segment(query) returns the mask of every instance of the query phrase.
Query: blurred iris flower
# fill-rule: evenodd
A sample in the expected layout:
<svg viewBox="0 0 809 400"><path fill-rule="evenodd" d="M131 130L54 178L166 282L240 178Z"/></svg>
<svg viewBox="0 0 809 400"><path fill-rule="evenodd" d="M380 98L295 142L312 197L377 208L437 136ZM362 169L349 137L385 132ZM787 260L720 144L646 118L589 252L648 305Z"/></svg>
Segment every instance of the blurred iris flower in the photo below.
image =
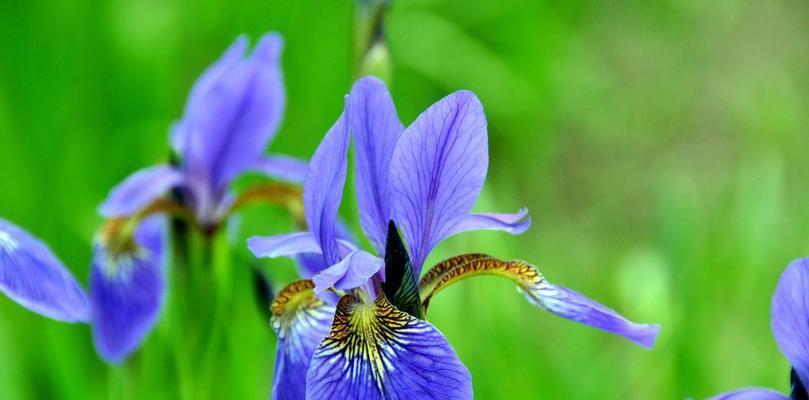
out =
<svg viewBox="0 0 809 400"><path fill-rule="evenodd" d="M182 119L172 126L171 145L180 158L180 165L160 165L137 171L114 189L98 211L106 217L129 216L141 211L174 188L181 194L182 206L192 213L200 227L209 230L215 229L241 200L257 194L256 190L235 199L229 192L230 183L241 174L250 171L258 172L293 183L302 183L307 167L305 162L284 155L264 155L265 150L277 130L285 108L286 96L279 62L282 45L281 36L269 32L261 38L250 55L246 55L248 43L246 37L240 36L211 67L207 69L193 86Z"/></svg>
<svg viewBox="0 0 809 400"><path fill-rule="evenodd" d="M503 261L484 254L467 254L453 257L434 266L418 281L427 254L443 239L461 232L484 229L520 234L531 225L525 209L513 214L477 214L469 213L482 188L488 168L487 122L481 104L472 92L458 91L430 106L406 130L399 120L391 97L383 83L373 77L358 80L347 99L344 112L326 135L310 162L304 185L304 212L309 231L269 237L252 237L247 244L256 257L320 255L324 268L308 280L296 281L280 292L272 306L272 324L279 337L272 399L340 399L415 398L467 399L472 397L471 376L442 334L424 319L431 297L454 282L476 275L500 275L515 282L531 302L565 318L621 335L647 349L653 346L660 326L634 324L611 310L571 290L551 284L533 266L521 261ZM345 183L350 132L354 135L356 151L356 188L361 226L379 257L337 237L335 226Z"/></svg>
<svg viewBox="0 0 809 400"><path fill-rule="evenodd" d="M88 295L69 271L44 243L10 222L0 219L0 290L16 302L34 312L59 321L91 323L94 344L99 355L105 360L112 363L120 362L137 348L157 321L165 290L163 275L163 217L153 216L144 220L135 227L120 220L108 224L96 238L90 272L90 290ZM115 234L118 228L135 230L126 236Z"/></svg>
<svg viewBox="0 0 809 400"><path fill-rule="evenodd" d="M761 388L750 388L729 392L715 396L711 400L760 400L805 399L809 398L804 383L809 381L809 258L803 258L791 262L781 276L772 299L771 312L771 326L778 346L792 366L791 377L791 395L788 397L769 389Z"/></svg>
<svg viewBox="0 0 809 400"><path fill-rule="evenodd" d="M113 190L98 211L108 219L95 239L88 295L47 246L11 223L0 220L0 290L28 309L54 319L69 322L91 322L96 351L105 360L112 363L121 362L140 346L157 321L166 291L163 250L166 239L159 214L179 216L208 235L218 228L231 212L250 201L265 200L300 208L300 190L284 184L263 184L247 190L236 197L228 192L230 182L244 172L254 170L291 182L302 181L307 166L304 162L285 156L264 156L263 152L279 125L285 104L285 94L279 62L282 40L276 33L263 35L250 56L246 56L247 42L246 37L239 37L216 63L207 69L193 87L182 119L172 127L171 145L181 158L179 166L161 165L136 172ZM167 197L172 188L179 192L180 202Z"/></svg>

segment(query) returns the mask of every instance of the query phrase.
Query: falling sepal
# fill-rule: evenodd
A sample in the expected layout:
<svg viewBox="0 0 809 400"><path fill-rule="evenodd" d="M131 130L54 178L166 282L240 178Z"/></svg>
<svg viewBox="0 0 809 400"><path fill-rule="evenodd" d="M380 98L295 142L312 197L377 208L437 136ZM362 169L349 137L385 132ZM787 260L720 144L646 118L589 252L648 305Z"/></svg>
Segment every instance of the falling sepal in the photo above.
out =
<svg viewBox="0 0 809 400"><path fill-rule="evenodd" d="M505 277L515 282L530 302L564 318L619 335L647 349L652 348L659 332L659 325L636 324L626 319L616 312L570 289L552 284L532 265L520 260L504 261L482 254L468 254L453 257L438 264L421 279L421 291L425 313L433 296L446 287L461 280L478 275L493 275Z"/></svg>
<svg viewBox="0 0 809 400"><path fill-rule="evenodd" d="M69 271L53 253L48 246L27 232L0 217L0 291L22 306L38 314L57 320L67 322L89 322L91 315L89 301L83 289Z"/></svg>
<svg viewBox="0 0 809 400"><path fill-rule="evenodd" d="M138 348L155 326L161 311L166 289L164 270L164 217L154 216L140 222L111 220L96 241L90 275L89 293L93 311L93 341L97 352L107 362L120 363Z"/></svg>
<svg viewBox="0 0 809 400"><path fill-rule="evenodd" d="M382 284L383 291L393 305L397 308L419 319L424 319L417 281L411 262L403 241L394 222L391 219L388 229L385 254L385 280Z"/></svg>
<svg viewBox="0 0 809 400"><path fill-rule="evenodd" d="M310 280L299 280L287 286L280 292L271 305L271 325L278 338L272 393L272 399L281 400L299 400L306 397L306 376L312 356L319 343L328 335L334 312L334 306L326 301L314 295L314 283Z"/></svg>
<svg viewBox="0 0 809 400"><path fill-rule="evenodd" d="M307 377L307 399L442 399L469 399L473 398L470 374L441 333L431 324L396 309L381 292L375 301L364 300L352 294L343 296L338 303L330 333L321 343L313 356Z"/></svg>

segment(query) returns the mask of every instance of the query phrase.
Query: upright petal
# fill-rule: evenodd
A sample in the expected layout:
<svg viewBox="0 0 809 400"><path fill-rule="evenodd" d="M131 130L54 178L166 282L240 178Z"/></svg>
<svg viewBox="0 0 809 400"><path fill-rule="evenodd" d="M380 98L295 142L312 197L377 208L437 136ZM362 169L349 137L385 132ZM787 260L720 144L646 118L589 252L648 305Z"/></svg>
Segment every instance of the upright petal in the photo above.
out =
<svg viewBox="0 0 809 400"><path fill-rule="evenodd" d="M248 46L248 38L244 35L240 35L234 41L224 52L217 61L207 68L194 84L190 92L184 111L185 116L191 118L197 110L204 109L210 92L223 80L242 59ZM188 161L193 160L198 161L202 159L203 141L199 134L195 134L187 127L183 125L182 121L173 126L171 132L171 144L175 151L182 156L183 160Z"/></svg>
<svg viewBox="0 0 809 400"><path fill-rule="evenodd" d="M710 398L709 400L789 400L789 398L781 394L770 389L760 388L748 388L724 393Z"/></svg>
<svg viewBox="0 0 809 400"><path fill-rule="evenodd" d="M333 287L340 290L349 290L362 286L375 274L383 267L383 260L364 251L358 250L347 255L339 262L327 268L312 278L315 284L315 293L321 293Z"/></svg>
<svg viewBox="0 0 809 400"><path fill-rule="evenodd" d="M276 358L271 399L277 400L300 400L306 397L306 377L312 356L318 345L329 332L333 317L334 306L314 296L312 291L314 284L309 280L295 281L281 291L271 306L272 315L271 324L278 338Z"/></svg>
<svg viewBox="0 0 809 400"><path fill-rule="evenodd" d="M653 347L660 330L659 325L636 324L626 319L616 312L570 289L550 284L534 266L519 260L505 261L481 254L467 254L448 259L438 264L425 274L420 283L425 313L433 295L454 283L473 276L482 275L491 275L502 276L515 282L530 302L564 318L619 335L647 349Z"/></svg>
<svg viewBox="0 0 809 400"><path fill-rule="evenodd" d="M250 57L245 59L246 41L241 36L213 67L208 69L193 88L182 120L175 125L173 143L182 143L183 159L192 176L206 181L211 185L210 193L221 192L230 180L253 165L262 154L280 122L286 100L279 60L282 43L280 36L271 33L263 36Z"/></svg>
<svg viewBox="0 0 809 400"><path fill-rule="evenodd" d="M339 301L330 334L323 340L313 356L306 381L307 390L306 398L314 400L339 399L469 399L473 398L470 374L441 333L430 324L397 310L382 295L373 303L362 303L352 295L346 295Z"/></svg>
<svg viewBox="0 0 809 400"><path fill-rule="evenodd" d="M482 188L488 167L487 123L482 106L473 93L466 91L459 91L448 96L433 105L420 115L414 123L405 130L394 152L390 168L394 218L400 225L411 253L414 270L418 276L425 259L436 244L453 232L473 206Z"/></svg>
<svg viewBox="0 0 809 400"><path fill-rule="evenodd" d="M340 260L336 231L336 224L338 211L342 198L346 178L347 158L347 153L350 140L347 121L350 107L347 101L346 108L344 112L330 129L317 149L310 162L304 185L303 200L307 226L321 248L328 265L332 265Z"/></svg>
<svg viewBox="0 0 809 400"><path fill-rule="evenodd" d="M222 142L212 167L212 174L215 187L224 187L232 179L247 169L261 157L281 122L286 102L286 95L280 65L280 55L283 44L281 36L274 33L267 33L260 39L251 56L243 65L248 81L243 93L235 100L238 102L229 122L222 133L227 136Z"/></svg>
<svg viewBox="0 0 809 400"><path fill-rule="evenodd" d="M771 318L772 327L777 344L792 366L804 384L809 381L809 257L793 261L785 270L780 279L772 299Z"/></svg>
<svg viewBox="0 0 809 400"><path fill-rule="evenodd" d="M83 290L67 269L53 254L47 245L15 225L0 217L0 291L22 306L34 312L53 319L66 322L89 322L91 312L88 300Z"/></svg>
<svg viewBox="0 0 809 400"><path fill-rule="evenodd" d="M308 168L307 162L293 157L278 155L272 155L259 158L250 169L280 180L299 184L303 182Z"/></svg>
<svg viewBox="0 0 809 400"><path fill-rule="evenodd" d="M90 275L90 294L93 310L93 339L96 350L103 359L111 363L119 363L137 349L156 324L165 294L163 240L163 218L153 217L142 222L135 234L136 249L122 254L114 254L100 242L96 244Z"/></svg>
<svg viewBox="0 0 809 400"><path fill-rule="evenodd" d="M106 200L99 208L99 213L108 218L132 215L147 206L156 199L162 196L171 189L181 184L184 178L182 172L168 165L161 165L140 170L128 177L121 183L112 189Z"/></svg>
<svg viewBox="0 0 809 400"><path fill-rule="evenodd" d="M350 126L355 139L357 180L356 185L357 199L362 227L366 235L379 254L384 254L387 224L390 218L390 206L388 181L391 157L404 128L397 115L393 101L383 82L375 77L367 77L355 82L350 97L352 112Z"/></svg>

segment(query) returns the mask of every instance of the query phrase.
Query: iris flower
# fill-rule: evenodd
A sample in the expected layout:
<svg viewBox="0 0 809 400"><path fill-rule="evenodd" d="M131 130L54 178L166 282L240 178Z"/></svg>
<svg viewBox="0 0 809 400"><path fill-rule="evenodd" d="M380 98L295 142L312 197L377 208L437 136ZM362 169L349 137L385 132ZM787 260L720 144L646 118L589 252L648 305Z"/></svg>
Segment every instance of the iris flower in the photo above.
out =
<svg viewBox="0 0 809 400"><path fill-rule="evenodd" d="M108 219L94 243L88 295L44 244L10 223L4 222L0 228L0 283L5 294L31 310L60 321L92 323L94 344L99 355L108 362L119 363L139 347L158 319L165 294L163 247L165 239L156 213L180 216L207 234L217 229L232 211L250 201L267 200L291 205L301 200L299 190L290 186L264 184L249 189L235 197L228 192L231 181L244 172L257 171L291 182L302 181L306 166L304 162L285 156L263 154L281 119L285 104L285 94L279 62L282 40L277 34L269 33L262 37L250 55L246 55L247 39L240 36L212 66L207 69L193 86L182 119L172 127L171 144L181 159L178 166L161 165L136 172L112 190L108 198L98 209ZM172 189L179 193L180 202L166 196Z"/></svg>
<svg viewBox="0 0 809 400"><path fill-rule="evenodd" d="M228 190L231 182L243 173L250 171L260 172L289 182L301 182L306 172L306 163L291 157L280 155L264 155L265 150L272 139L282 118L286 97L279 61L282 44L281 36L270 32L261 38L250 55L246 55L248 43L246 37L240 36L213 65L206 70L193 86L182 119L172 126L171 145L180 158L179 165L159 165L137 171L115 188L100 209L101 214L108 217L129 216L142 210L174 188L181 192L182 206L192 211L199 225L207 231L216 228L232 209L234 201Z"/></svg>
<svg viewBox="0 0 809 400"><path fill-rule="evenodd" d="M309 231L268 237L252 237L247 244L256 257L319 255L325 268L307 280L296 281L280 292L272 306L272 325L279 336L272 399L346 399L411 398L471 399L472 393L471 376L443 335L424 318L432 296L455 282L476 275L498 275L513 280L531 302L562 317L621 335L643 347L652 348L660 326L631 323L615 312L574 291L548 282L533 266L522 261L503 261L485 254L463 254L441 262L421 276L423 264L431 250L445 238L465 231L485 229L520 234L531 225L525 209L513 214L470 214L484 182L488 166L487 122L482 106L474 94L468 91L458 91L433 104L405 129L399 120L391 97L383 83L375 78L363 78L354 85L341 116L329 130L311 160L304 184L304 211ZM335 225L346 178L347 150L353 133L356 151L356 187L361 227L378 255L359 249L336 235Z"/></svg>
<svg viewBox="0 0 809 400"><path fill-rule="evenodd" d="M771 324L777 345L792 366L791 375L791 395L788 397L769 389L759 388L750 388L729 392L715 396L711 400L760 400L805 399L809 398L804 383L809 381L809 258L803 258L791 262L782 274L772 299L771 312Z"/></svg>
<svg viewBox="0 0 809 400"><path fill-rule="evenodd" d="M120 236L118 221L109 225L96 237L90 273L90 290L88 294L46 244L10 222L0 219L0 290L10 298L31 311L59 321L75 323L91 323L94 343L98 354L107 361L114 363L121 361L137 347L156 322L162 302L164 290L163 267L163 237L161 217L153 216L140 223L131 235Z"/></svg>

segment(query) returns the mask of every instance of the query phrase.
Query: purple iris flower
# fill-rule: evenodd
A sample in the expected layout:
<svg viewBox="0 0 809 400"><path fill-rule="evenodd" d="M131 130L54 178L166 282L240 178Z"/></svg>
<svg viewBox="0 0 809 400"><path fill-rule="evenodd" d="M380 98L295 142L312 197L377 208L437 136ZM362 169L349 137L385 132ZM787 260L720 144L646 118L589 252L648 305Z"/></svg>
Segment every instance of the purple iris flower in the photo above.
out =
<svg viewBox="0 0 809 400"><path fill-rule="evenodd" d="M809 258L802 258L794 261L787 266L780 279L772 299L771 312L771 325L778 346L792 366L791 381L792 391L791 396L787 397L773 390L761 388L750 388L729 392L715 396L711 400L769 400L792 399L809 399L804 383L809 381Z"/></svg>
<svg viewBox="0 0 809 400"><path fill-rule="evenodd" d="M248 246L257 257L320 255L324 269L308 280L297 281L281 291L273 304L273 325L279 338L272 399L342 399L415 398L467 399L472 397L471 376L441 333L423 318L432 296L452 283L470 276L485 274L503 276L516 282L529 300L557 315L623 336L647 348L653 345L660 326L635 324L607 308L571 290L549 283L533 266L521 261L503 261L484 254L469 254L453 257L420 274L429 252L445 238L464 231L485 229L520 234L531 225L525 209L513 214L470 214L484 182L488 166L487 122L482 106L474 94L468 91L455 92L429 107L406 129L399 120L391 96L382 82L372 77L357 81L346 101L344 112L326 135L311 160L304 184L304 210L309 231L249 239ZM356 141L356 187L361 227L378 255L361 250L351 243L338 238L335 227L346 178L347 156L351 133ZM337 302L328 297L334 293L342 296Z"/></svg>
<svg viewBox="0 0 809 400"><path fill-rule="evenodd" d="M303 180L306 170L306 163L288 156L263 154L278 128L284 111L286 98L280 65L282 39L278 34L268 33L261 37L251 54L246 54L248 43L246 37L240 36L213 65L206 70L193 86L182 117L172 128L171 145L180 158L179 166L160 165L137 171L115 188L99 210L106 218L133 215L173 188L182 192L184 206L193 211L200 226L210 228L218 225L233 202L228 192L231 181L247 171L260 172L287 181L299 183Z"/></svg>
<svg viewBox="0 0 809 400"><path fill-rule="evenodd" d="M206 231L216 229L241 200L228 194L230 182L244 172L257 171L288 181L301 182L306 170L306 163L290 157L275 155L265 156L264 151L277 129L285 107L285 92L279 63L282 41L278 34L270 33L262 37L251 54L247 55L247 38L239 37L212 66L207 69L193 86L182 119L172 127L171 145L181 159L178 166L162 165L138 171L114 188L99 210L108 220L95 242L90 277L89 296L85 293L63 266L42 243L8 222L0 225L0 266L3 270L1 288L7 295L31 310L58 320L92 323L94 344L100 356L111 364L121 362L138 347L153 328L159 316L166 290L163 253L164 236L159 218L148 216L161 212L181 214ZM180 193L181 203L166 201L165 196L173 188Z"/></svg>
<svg viewBox="0 0 809 400"><path fill-rule="evenodd" d="M44 243L10 222L0 219L0 290L12 299L29 310L58 321L90 323L97 352L104 360L116 364L136 349L153 327L161 308L164 290L163 267L163 237L161 217L151 217L140 223L130 236L119 235L120 231L110 227L129 228L133 226L113 223L96 240L90 274L90 291L89 296L63 264Z"/></svg>

